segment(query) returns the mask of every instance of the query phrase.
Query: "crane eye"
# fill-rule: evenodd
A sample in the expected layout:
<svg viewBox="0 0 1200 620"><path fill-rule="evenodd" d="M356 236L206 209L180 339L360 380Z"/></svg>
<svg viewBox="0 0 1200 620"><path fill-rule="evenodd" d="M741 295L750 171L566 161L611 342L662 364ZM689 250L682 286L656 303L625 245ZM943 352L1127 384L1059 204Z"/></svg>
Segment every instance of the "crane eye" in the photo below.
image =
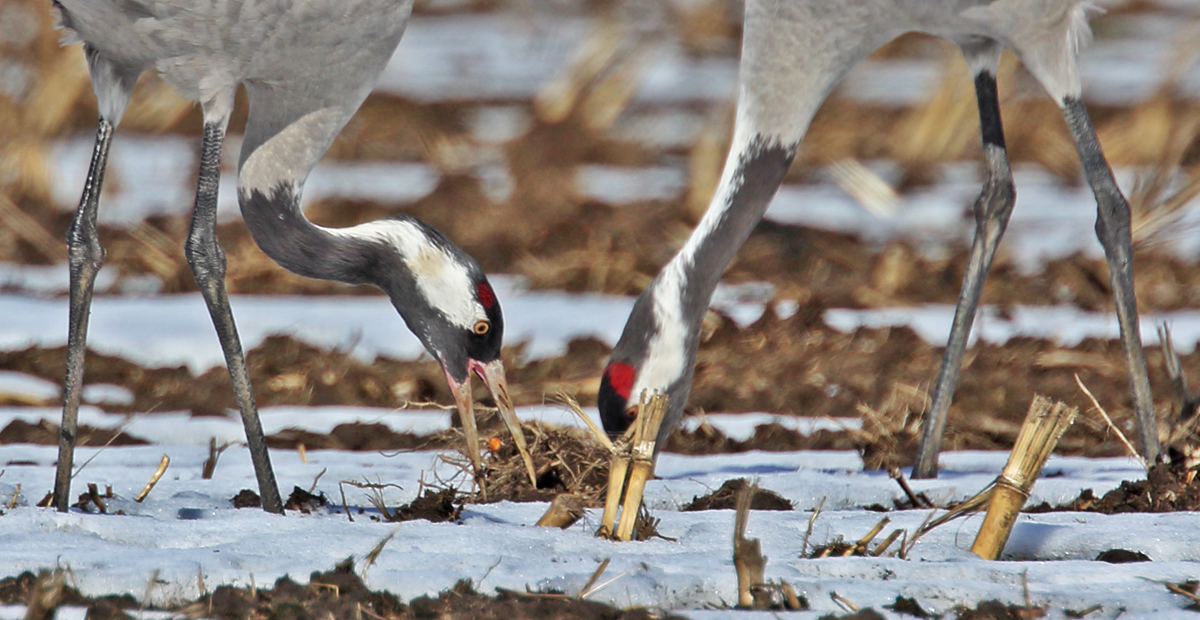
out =
<svg viewBox="0 0 1200 620"><path fill-rule="evenodd" d="M488 321L482 320L478 320L475 324L473 328L474 333L478 335L483 335L487 334L490 330L490 325Z"/></svg>

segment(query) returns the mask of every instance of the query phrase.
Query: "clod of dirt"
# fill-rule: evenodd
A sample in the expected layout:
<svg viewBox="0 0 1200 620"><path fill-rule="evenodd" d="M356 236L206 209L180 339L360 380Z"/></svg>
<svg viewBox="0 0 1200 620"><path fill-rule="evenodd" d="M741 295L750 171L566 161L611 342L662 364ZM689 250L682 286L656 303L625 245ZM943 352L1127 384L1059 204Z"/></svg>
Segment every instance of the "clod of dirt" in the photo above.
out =
<svg viewBox="0 0 1200 620"><path fill-rule="evenodd" d="M421 495L408 504L402 506L394 512L385 514L388 521L399 522L422 519L435 523L446 522L456 522L460 520L462 509L462 499L454 489L449 488L439 490L425 489Z"/></svg>
<svg viewBox="0 0 1200 620"><path fill-rule="evenodd" d="M59 445L60 426L46 420L42 420L35 424L16 418L0 431L0 445L21 443L39 445ZM150 442L135 436L106 429L101 429L81 424L77 429L77 446L126 446L149 445Z"/></svg>
<svg viewBox="0 0 1200 620"><path fill-rule="evenodd" d="M1140 552L1121 549L1111 549L1102 552L1097 556L1096 560L1113 564L1148 562L1153 560L1147 555Z"/></svg>
<svg viewBox="0 0 1200 620"><path fill-rule="evenodd" d="M43 569L36 575L30 571L26 571L14 577L8 577L0 580L0 605L26 605L34 593L42 588L43 584L53 578L52 572ZM68 585L63 585L58 603L62 605L77 606L84 604L87 600L75 589ZM130 603L124 608L137 608L137 603L129 594L122 597L114 596L102 597L114 604L118 604L121 600Z"/></svg>
<svg viewBox="0 0 1200 620"><path fill-rule="evenodd" d="M297 449L300 444L310 449L365 451L434 450L446 449L454 444L454 434L449 432L442 432L424 436L394 431L383 423L365 423L355 422L339 424L326 434L299 429L284 429L266 438L268 446L277 449Z"/></svg>
<svg viewBox="0 0 1200 620"><path fill-rule="evenodd" d="M671 453L690 454L735 453L757 450L776 452L787 452L805 450L854 450L852 439L847 433L822 429L808 435L776 423L768 423L756 427L753 436L744 440L731 439L718 429L709 425L701 425L696 431L678 430L670 436L664 450Z"/></svg>
<svg viewBox="0 0 1200 620"><path fill-rule="evenodd" d="M310 514L328 505L328 501L323 492L318 495L315 495L295 485L284 506L284 510L296 510L304 514Z"/></svg>
<svg viewBox="0 0 1200 620"><path fill-rule="evenodd" d="M718 489L706 495L694 497L692 501L681 508L681 511L730 510L736 509L736 503L739 493L747 486L748 482L744 477L725 481ZM790 511L794 509L793 504L773 491L760 488L753 496L750 507L753 510L782 511Z"/></svg>
<svg viewBox="0 0 1200 620"><path fill-rule="evenodd" d="M622 610L600 603L554 594L527 594L501 591L496 597L478 594L468 581L462 581L435 597L422 596L406 604L390 592L369 590L354 572L352 560L346 560L327 572L313 572L307 585L296 584L287 576L279 578L272 589L260 588L255 589L220 586L211 593L193 602L166 609L180 616L235 620L250 618L269 618L277 620L360 620L365 617L381 620L412 620L432 618L451 620L510 620L514 618L580 620L678 620L680 616L652 614L644 609ZM142 608L129 594L87 598L69 585L63 585L56 606L86 607L88 618L125 620L130 617L125 611ZM0 605L25 605L50 575L48 570L37 576L27 571L15 577L0 579ZM55 614L51 606L49 619Z"/></svg>
<svg viewBox="0 0 1200 620"><path fill-rule="evenodd" d="M1152 466L1145 480L1122 481L1119 487L1110 491L1097 500L1090 489L1083 490L1078 498L1067 504L1056 507L1050 507L1044 504L1032 508L1029 512L1068 511L1083 511L1110 514L1137 512L1167 512L1200 510L1200 480L1196 479L1200 466L1188 469L1181 463L1165 463Z"/></svg>
<svg viewBox="0 0 1200 620"><path fill-rule="evenodd" d="M254 491L247 489L243 489L232 498L231 501L235 508L261 508L262 505L260 496Z"/></svg>
<svg viewBox="0 0 1200 620"><path fill-rule="evenodd" d="M1046 616L1046 610L1039 607L1028 608L1017 605L1008 605L991 599L990 601L982 601L974 608L957 607L953 610L957 615L958 620L1030 620Z"/></svg>
<svg viewBox="0 0 1200 620"><path fill-rule="evenodd" d="M412 617L458 620L510 620L514 618L527 618L534 620L647 620L655 619L679 620L680 616L670 615L659 615L640 608L627 610L615 609L604 604L552 593L528 593L500 590L495 598L476 593L468 580L459 581L451 590L442 592L437 598L421 597L410 602Z"/></svg>
<svg viewBox="0 0 1200 620"><path fill-rule="evenodd" d="M878 612L870 608L866 608L846 615L837 616L832 614L822 616L817 620L885 620L885 617Z"/></svg>
<svg viewBox="0 0 1200 620"><path fill-rule="evenodd" d="M915 599L898 595L892 604L883 606L885 609L889 609L897 613L920 618L928 618L932 617Z"/></svg>
<svg viewBox="0 0 1200 620"><path fill-rule="evenodd" d="M253 590L224 586L218 587L212 594L185 608L201 608L204 616L230 620L260 617L295 620L357 618L363 615L375 618L410 618L407 607L389 592L370 592L352 570L352 561L346 560L327 573L313 572L308 585L299 585L286 576L277 579L273 590L261 589Z"/></svg>

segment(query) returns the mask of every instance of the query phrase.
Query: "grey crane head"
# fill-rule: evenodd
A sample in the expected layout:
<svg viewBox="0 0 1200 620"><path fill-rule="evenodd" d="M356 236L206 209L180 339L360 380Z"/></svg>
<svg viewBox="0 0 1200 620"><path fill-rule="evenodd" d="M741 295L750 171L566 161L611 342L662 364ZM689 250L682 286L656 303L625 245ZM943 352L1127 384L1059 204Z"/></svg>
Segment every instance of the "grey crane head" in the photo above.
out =
<svg viewBox="0 0 1200 620"><path fill-rule="evenodd" d="M478 375L486 384L502 414L515 419L500 356L504 325L499 301L479 264L438 230L411 216L398 215L346 228L329 228L313 225L301 213L298 186L284 183L265 193L255 189L239 188L243 218L260 249L282 266L301 275L353 284L373 284L385 292L411 331L441 365L462 417L472 415L471 374Z"/></svg>
<svg viewBox="0 0 1200 620"><path fill-rule="evenodd" d="M668 396L667 411L657 437L656 451L661 449L683 414L693 378L698 336L685 316L692 313L679 313L678 298L670 293L671 287L660 286L661 275L637 300L620 339L614 349L602 375L597 402L602 423L609 436L618 436L625 432L637 417L642 396L657 392Z"/></svg>
<svg viewBox="0 0 1200 620"><path fill-rule="evenodd" d="M499 301L483 270L473 258L436 229L414 218L401 215L345 229L339 234L370 244L378 259L367 263L369 272L364 278L385 291L407 325L441 366L461 415L472 415L471 375L479 375L499 407L511 411L512 407L501 357L504 323Z"/></svg>
<svg viewBox="0 0 1200 620"><path fill-rule="evenodd" d="M325 228L309 222L300 210L298 185L282 183L269 192L239 187L239 198L244 221L259 247L280 265L301 275L353 284L373 284L385 292L409 328L441 366L463 421L473 420L472 374L482 378L507 424L519 428L509 393L501 356L504 322L499 300L478 263L436 229L411 216L398 215L346 228Z"/></svg>

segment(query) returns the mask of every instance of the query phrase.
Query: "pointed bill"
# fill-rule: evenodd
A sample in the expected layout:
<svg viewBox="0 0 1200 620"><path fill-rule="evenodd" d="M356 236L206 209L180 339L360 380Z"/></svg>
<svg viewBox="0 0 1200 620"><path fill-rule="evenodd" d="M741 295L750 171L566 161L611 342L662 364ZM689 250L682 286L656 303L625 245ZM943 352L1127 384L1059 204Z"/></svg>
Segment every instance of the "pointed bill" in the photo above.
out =
<svg viewBox="0 0 1200 620"><path fill-rule="evenodd" d="M513 438L514 443L523 460L532 485L536 488L537 484L537 476L525 440L521 424L515 413L511 398L508 392L504 368L502 362L498 359L486 364L471 361L471 368L481 377L497 405L501 417Z"/></svg>
<svg viewBox="0 0 1200 620"><path fill-rule="evenodd" d="M450 374L446 372L446 377L455 401L463 428L466 445L466 451L471 461L475 478L482 485L482 466L480 453L478 433L473 408L472 381L469 373L460 385Z"/></svg>

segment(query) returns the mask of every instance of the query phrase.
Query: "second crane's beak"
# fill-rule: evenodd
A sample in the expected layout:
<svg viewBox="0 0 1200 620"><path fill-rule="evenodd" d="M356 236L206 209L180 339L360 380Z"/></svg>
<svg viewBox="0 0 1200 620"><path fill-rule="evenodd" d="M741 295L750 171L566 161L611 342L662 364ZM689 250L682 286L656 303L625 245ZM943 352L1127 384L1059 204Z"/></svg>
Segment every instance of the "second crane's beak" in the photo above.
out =
<svg viewBox="0 0 1200 620"><path fill-rule="evenodd" d="M473 411L472 373L479 375L496 403L500 416L513 438L514 444L521 456L532 484L536 487L536 475L520 422L516 415L509 392L502 362L498 359L485 364L471 359L468 364L468 375L460 385L447 372L447 377L462 421L468 452L477 476L482 473L477 429Z"/></svg>

